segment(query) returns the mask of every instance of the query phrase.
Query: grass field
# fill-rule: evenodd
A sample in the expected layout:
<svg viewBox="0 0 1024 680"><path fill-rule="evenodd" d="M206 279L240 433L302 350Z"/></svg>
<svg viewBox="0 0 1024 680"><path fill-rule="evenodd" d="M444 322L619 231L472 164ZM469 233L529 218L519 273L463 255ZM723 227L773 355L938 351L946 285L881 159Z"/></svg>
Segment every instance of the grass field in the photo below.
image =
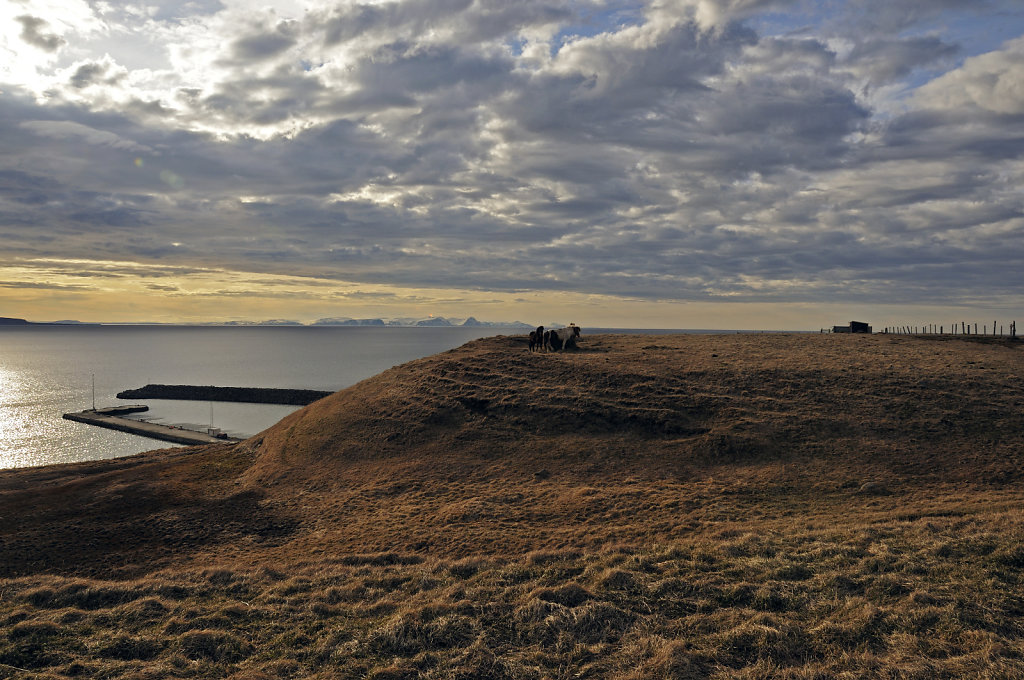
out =
<svg viewBox="0 0 1024 680"><path fill-rule="evenodd" d="M490 338L404 365L315 403L242 444L157 452L115 461L0 472L0 677L645 678L1024 677L1024 475L1024 351L1019 344L908 336L767 335L583 336L578 352L530 354L522 337Z"/></svg>

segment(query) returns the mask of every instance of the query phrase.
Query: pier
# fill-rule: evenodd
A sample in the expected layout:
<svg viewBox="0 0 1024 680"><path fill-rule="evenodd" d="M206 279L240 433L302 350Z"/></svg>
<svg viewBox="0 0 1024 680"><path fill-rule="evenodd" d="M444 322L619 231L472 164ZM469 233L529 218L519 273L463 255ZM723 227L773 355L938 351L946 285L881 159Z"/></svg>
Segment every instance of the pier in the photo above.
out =
<svg viewBox="0 0 1024 680"><path fill-rule="evenodd" d="M217 436L208 433L148 422L123 417L124 414L148 411L148 407L143 405L134 405L130 406L120 406L97 409L89 409L77 412L63 414L64 419L178 444L187 445L196 445L218 443L233 443L241 440L224 436Z"/></svg>

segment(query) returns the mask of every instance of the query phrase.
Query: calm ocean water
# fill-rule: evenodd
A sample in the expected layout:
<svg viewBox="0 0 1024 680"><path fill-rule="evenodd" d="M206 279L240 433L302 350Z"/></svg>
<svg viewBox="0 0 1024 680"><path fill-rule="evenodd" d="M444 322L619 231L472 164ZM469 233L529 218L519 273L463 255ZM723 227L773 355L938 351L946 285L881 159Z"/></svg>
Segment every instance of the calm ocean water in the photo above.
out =
<svg viewBox="0 0 1024 680"><path fill-rule="evenodd" d="M62 413L91 408L93 374L97 407L140 401L151 407L145 418L202 430L211 422L210 402L115 399L116 392L150 383L297 388L332 390L344 388L400 363L450 349L478 337L522 333L515 329L481 328L260 327L68 326L0 327L0 469L121 457L170 445L158 441L63 420ZM295 409L288 406L217 403L212 404L213 424L236 436L250 436L270 426Z"/></svg>

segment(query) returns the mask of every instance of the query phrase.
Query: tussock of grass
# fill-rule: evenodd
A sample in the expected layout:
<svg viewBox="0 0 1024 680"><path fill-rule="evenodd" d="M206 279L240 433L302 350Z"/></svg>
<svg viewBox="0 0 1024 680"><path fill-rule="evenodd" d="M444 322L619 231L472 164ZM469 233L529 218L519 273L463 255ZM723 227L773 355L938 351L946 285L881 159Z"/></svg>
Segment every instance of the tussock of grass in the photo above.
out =
<svg viewBox="0 0 1024 680"><path fill-rule="evenodd" d="M403 564L417 564L422 562L422 557L415 555L406 555L390 552L379 553L366 555L350 555L342 557L340 563L348 565L370 565L377 566Z"/></svg>
<svg viewBox="0 0 1024 680"><path fill-rule="evenodd" d="M136 637L118 636L106 644L99 647L95 650L96 655L105 659L130 660L138 660L147 661L157 657L166 645L159 640Z"/></svg>
<svg viewBox="0 0 1024 680"><path fill-rule="evenodd" d="M231 633L218 630L195 630L181 635L176 642L177 649L187 658L194 660L207 660L215 662L225 662L229 663L239 661L250 654L249 645Z"/></svg>

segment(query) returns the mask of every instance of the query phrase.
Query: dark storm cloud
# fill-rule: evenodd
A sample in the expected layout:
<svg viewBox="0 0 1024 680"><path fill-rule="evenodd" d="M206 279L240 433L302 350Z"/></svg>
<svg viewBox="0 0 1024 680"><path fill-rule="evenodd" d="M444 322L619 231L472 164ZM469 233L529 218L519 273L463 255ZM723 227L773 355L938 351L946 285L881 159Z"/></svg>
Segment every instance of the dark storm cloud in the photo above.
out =
<svg viewBox="0 0 1024 680"><path fill-rule="evenodd" d="M44 205L59 188L58 183L46 176L34 175L15 170L0 170L0 197L28 205Z"/></svg>
<svg viewBox="0 0 1024 680"><path fill-rule="evenodd" d="M978 172L985 169L985 163L1013 160L1024 154L1024 136L1020 132L1024 123L1024 115L1002 115L985 112L953 112L941 110L911 112L897 117L885 128L882 139L885 145L865 152L865 158L921 160L941 160L955 158L971 162Z"/></svg>
<svg viewBox="0 0 1024 680"><path fill-rule="evenodd" d="M199 118L212 115L228 120L260 125L272 124L317 107L329 94L326 87L317 79L300 73L294 65L283 66L267 76L240 76L228 82L220 84L217 89L204 97L182 93L182 98L189 102Z"/></svg>
<svg viewBox="0 0 1024 680"><path fill-rule="evenodd" d="M256 61L267 59L279 54L296 44L296 34L298 30L297 22L281 22L274 26L261 27L254 33L238 39L231 44L231 56L235 61L242 62Z"/></svg>
<svg viewBox="0 0 1024 680"><path fill-rule="evenodd" d="M674 26L660 42L608 40L580 41L560 51L559 58L577 66L566 73L539 74L529 79L516 91L504 113L518 121L528 132L568 135L580 140L590 137L613 142L620 137L636 136L637 127L646 125L646 114L656 114L651 120L658 123L657 114L671 115L674 120L693 120L691 95L712 89L702 81L720 73L725 60L756 39L749 30L734 27L720 37L710 38L693 23Z"/></svg>
<svg viewBox="0 0 1024 680"><path fill-rule="evenodd" d="M371 5L359 4L338 7L325 16L314 16L316 24L323 27L324 45L331 46L342 44L361 38L407 34L411 36L421 35L435 27L441 27L452 34L454 44L470 44L502 39L523 29L535 26L569 22L576 13L563 3L544 0L523 0L513 3L496 0L474 2L470 0L413 0L404 2L389 2ZM584 7L592 3L581 2L576 7Z"/></svg>
<svg viewBox="0 0 1024 680"><path fill-rule="evenodd" d="M47 52L55 52L67 43L62 37L55 33L47 32L48 22L43 19L30 15L21 15L14 19L22 25L20 37L26 42Z"/></svg>
<svg viewBox="0 0 1024 680"><path fill-rule="evenodd" d="M124 78L125 73L121 72L113 72L110 63L95 62L91 62L80 65L70 79L71 86L77 89L81 89L96 84L113 85Z"/></svg>
<svg viewBox="0 0 1024 680"><path fill-rule="evenodd" d="M435 22L463 11L473 5L472 0L416 0L409 2L391 2L372 5L360 4L338 7L326 18L318 17L317 21L324 26L325 43L330 46L346 42L370 33L398 31L405 29L419 33Z"/></svg>
<svg viewBox="0 0 1024 680"><path fill-rule="evenodd" d="M466 51L455 46L427 46L419 47L405 43L396 43L383 46L361 61L353 70L354 78L364 90L400 96L405 95L412 97L465 83L478 83L507 74L513 68L510 60L481 55Z"/></svg>
<svg viewBox="0 0 1024 680"><path fill-rule="evenodd" d="M851 92L822 80L797 75L789 77L765 78L738 88L727 95L708 99L711 114L702 128L706 133L714 135L734 135L755 134L769 140L783 138L785 143L816 145L838 141L854 130L869 114Z"/></svg>

